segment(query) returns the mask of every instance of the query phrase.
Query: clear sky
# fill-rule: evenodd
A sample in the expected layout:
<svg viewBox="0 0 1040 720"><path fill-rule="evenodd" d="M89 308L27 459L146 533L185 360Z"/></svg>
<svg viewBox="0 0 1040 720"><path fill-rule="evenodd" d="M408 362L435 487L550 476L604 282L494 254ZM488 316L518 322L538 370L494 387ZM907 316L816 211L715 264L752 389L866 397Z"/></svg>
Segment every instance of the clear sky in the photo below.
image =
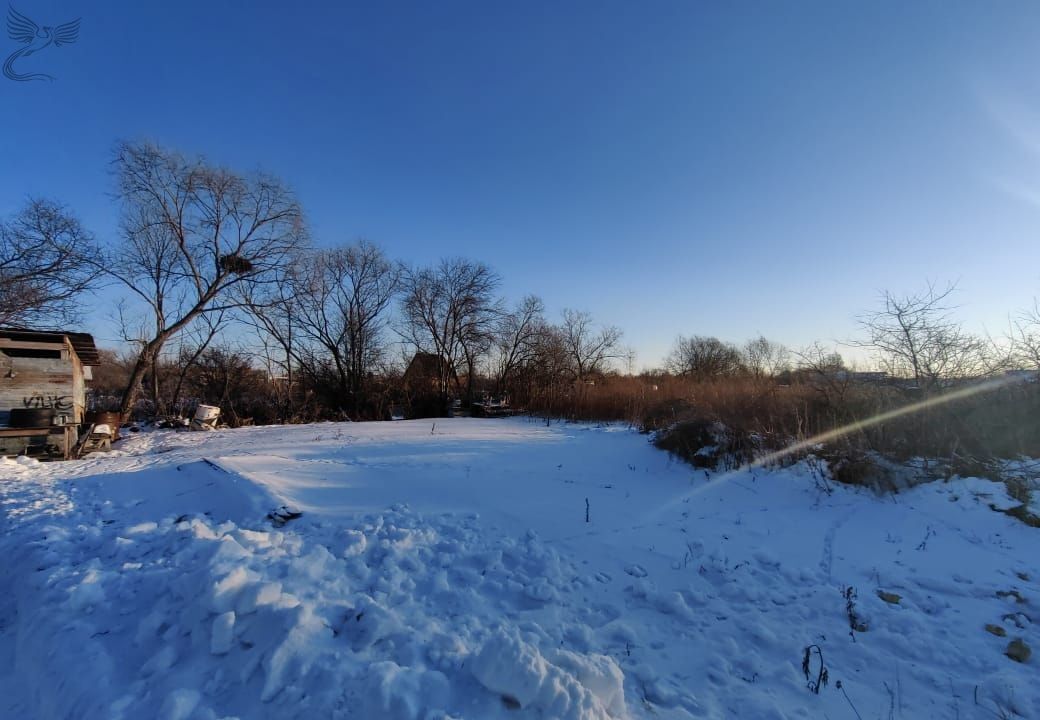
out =
<svg viewBox="0 0 1040 720"><path fill-rule="evenodd" d="M78 42L21 59L18 66L56 75L54 83L0 81L0 213L11 213L29 194L50 196L69 205L101 239L115 238L116 215L108 164L115 140L145 138L240 169L261 168L281 176L297 190L321 245L368 237L394 257L421 264L452 254L483 260L501 272L507 297L537 292L553 313L570 306L622 327L642 366L657 364L677 334L710 334L738 342L760 332L792 346L853 336L856 314L875 305L879 290L914 291L929 281L958 281L968 326L998 332L1040 289L1040 2L722 2L599 0L592 2L89 2L85 0L12 0L14 7L43 26L83 18ZM90 321L101 339L115 338L103 307ZM20 46L3 35L0 46L4 58Z"/></svg>

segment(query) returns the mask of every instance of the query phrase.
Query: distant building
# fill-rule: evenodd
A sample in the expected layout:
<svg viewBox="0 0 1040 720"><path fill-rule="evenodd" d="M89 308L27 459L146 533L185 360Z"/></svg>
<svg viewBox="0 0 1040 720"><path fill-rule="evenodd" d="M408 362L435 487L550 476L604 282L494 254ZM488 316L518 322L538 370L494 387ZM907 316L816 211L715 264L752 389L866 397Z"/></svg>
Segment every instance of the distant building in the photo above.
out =
<svg viewBox="0 0 1040 720"><path fill-rule="evenodd" d="M405 386L411 391L427 391L440 392L442 376L448 374L445 373L447 362L442 356L433 353L417 352L406 368L403 378Z"/></svg>
<svg viewBox="0 0 1040 720"><path fill-rule="evenodd" d="M454 381L456 377L454 370L442 356L432 353L418 352L410 362L403 375L403 384L408 400L408 416L413 418L426 417L441 417L450 414L449 382Z"/></svg>

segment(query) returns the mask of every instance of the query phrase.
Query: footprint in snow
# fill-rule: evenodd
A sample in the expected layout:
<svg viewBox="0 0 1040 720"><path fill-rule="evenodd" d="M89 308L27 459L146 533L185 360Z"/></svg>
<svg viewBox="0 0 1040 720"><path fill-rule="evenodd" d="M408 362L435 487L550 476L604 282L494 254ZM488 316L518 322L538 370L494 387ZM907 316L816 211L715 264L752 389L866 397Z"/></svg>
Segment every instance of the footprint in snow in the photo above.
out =
<svg viewBox="0 0 1040 720"><path fill-rule="evenodd" d="M608 583L613 579L610 575L604 572L597 572L594 577L597 581L601 583Z"/></svg>
<svg viewBox="0 0 1040 720"><path fill-rule="evenodd" d="M633 564L625 567L625 572L630 575L637 578L645 578L648 574L647 570L640 565L636 564Z"/></svg>

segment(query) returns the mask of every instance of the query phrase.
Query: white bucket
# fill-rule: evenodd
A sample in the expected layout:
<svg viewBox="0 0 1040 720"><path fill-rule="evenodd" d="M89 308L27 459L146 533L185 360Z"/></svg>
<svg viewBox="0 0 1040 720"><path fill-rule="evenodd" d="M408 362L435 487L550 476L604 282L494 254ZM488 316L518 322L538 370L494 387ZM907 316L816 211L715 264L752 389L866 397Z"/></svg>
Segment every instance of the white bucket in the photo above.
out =
<svg viewBox="0 0 1040 720"><path fill-rule="evenodd" d="M195 419L202 422L208 422L216 419L220 414L220 408L215 406L203 405L199 405L196 410Z"/></svg>

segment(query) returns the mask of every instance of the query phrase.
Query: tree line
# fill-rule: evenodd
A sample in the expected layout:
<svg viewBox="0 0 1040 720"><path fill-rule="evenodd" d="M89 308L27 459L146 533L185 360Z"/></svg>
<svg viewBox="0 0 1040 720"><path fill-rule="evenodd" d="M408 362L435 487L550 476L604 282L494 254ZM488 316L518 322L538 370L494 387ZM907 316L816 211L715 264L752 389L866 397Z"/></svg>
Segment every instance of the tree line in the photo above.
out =
<svg viewBox="0 0 1040 720"><path fill-rule="evenodd" d="M619 329L596 327L589 313L567 310L557 325L546 320L542 301L531 295L511 308L497 295L501 277L485 263L451 257L426 268L390 260L378 246L365 240L330 248L313 247L299 201L282 181L268 175L238 173L151 143L120 143L114 152L113 170L120 212L118 240L103 246L95 241L69 210L52 201L35 199L0 229L0 326L39 326L74 322L81 316L89 289L116 284L134 301L118 305L118 326L126 346L133 349L118 410L128 414L145 395L157 413L178 400L191 367L218 351L212 343L234 322L251 327L269 364L291 389L298 378L321 391L328 410L355 419L380 413L376 387L401 367L390 348L401 347L437 358L434 392L444 403L452 396L472 401L480 379L500 395L537 374L580 381L605 370L608 362L621 354ZM169 346L185 339L172 363L181 368L171 397L161 391L161 365L170 363Z"/></svg>
<svg viewBox="0 0 1040 720"><path fill-rule="evenodd" d="M130 414L144 398L155 415L178 411L191 398L213 401L229 397L244 378L251 378L244 389L268 388L256 404L276 407L271 419L338 417L357 419L383 417L421 388L438 412L456 397L467 405L485 394L510 397L515 403L561 414L592 385L617 372L631 356L619 328L599 323L587 312L569 309L552 321L538 296L528 295L512 305L500 296L501 277L480 261L450 257L428 266L415 266L389 258L379 246L366 240L320 248L312 240L299 199L281 179L260 173L241 173L147 142L124 142L115 147L112 168L119 211L118 238L99 244L68 209L50 200L30 199L22 210L0 224L0 326L43 327L75 322L89 303L90 290L114 285L133 301L120 303L115 314L124 345L117 409ZM885 292L880 308L860 319L865 338L859 342L891 376L911 380L919 391L933 392L952 380L984 376L1015 367L1040 367L1040 311L1022 312L1008 335L999 341L967 334L953 317L953 287L929 287L921 294L900 296ZM662 370L670 376L700 382L739 377L790 381L796 370L834 379L842 369L841 358L817 346L795 352L761 336L739 347L710 336L678 336ZM412 358L425 358L420 378L406 370ZM243 327L254 340L235 350L231 338L244 338Z"/></svg>

